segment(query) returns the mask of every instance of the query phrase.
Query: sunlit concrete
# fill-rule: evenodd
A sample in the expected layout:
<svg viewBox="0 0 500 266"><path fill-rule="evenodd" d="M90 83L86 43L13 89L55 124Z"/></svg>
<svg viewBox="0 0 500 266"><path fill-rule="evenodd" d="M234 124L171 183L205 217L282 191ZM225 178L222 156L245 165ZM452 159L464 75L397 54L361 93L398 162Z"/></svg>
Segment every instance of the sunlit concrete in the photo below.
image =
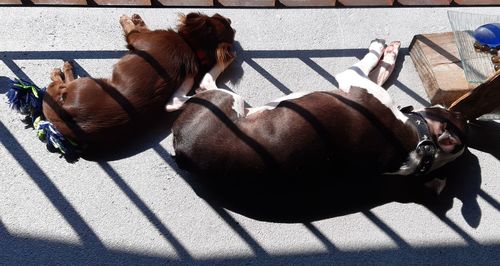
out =
<svg viewBox="0 0 500 266"><path fill-rule="evenodd" d="M53 261L70 264L171 262L210 264L218 263L239 264L255 263L284 264L378 264L439 263L494 264L499 262L500 232L499 126L493 126L493 132L473 141L478 148L470 148L471 158L462 162L471 164L470 183L459 184L465 192L448 199L451 207L441 219L421 204L393 202L360 212L304 223L278 223L259 221L224 209L198 196L186 179L190 175L177 169L169 155L171 138L167 137L145 150L117 160L101 163L83 160L71 165L56 154L49 153L31 129L26 129L19 114L9 110L5 95L6 78L16 77L28 78L41 86L48 85L50 69L62 66L63 59L74 59L79 66L76 73L98 77L110 76L113 65L126 49L118 19L121 14L139 13L151 29L174 27L179 12L203 11L210 14L218 12L232 19L239 45L237 49L238 59L223 77L226 87L243 96L249 105L256 106L291 92L330 89L336 84L332 76L348 67L364 54L372 38L402 41L402 50L395 78L388 90L398 104L420 107L428 104L424 89L408 54L408 46L414 34L451 31L445 8L301 9L172 9L108 8L0 7L0 99L0 235L0 261L41 263ZM453 9L468 12L500 14L500 7Z"/></svg>

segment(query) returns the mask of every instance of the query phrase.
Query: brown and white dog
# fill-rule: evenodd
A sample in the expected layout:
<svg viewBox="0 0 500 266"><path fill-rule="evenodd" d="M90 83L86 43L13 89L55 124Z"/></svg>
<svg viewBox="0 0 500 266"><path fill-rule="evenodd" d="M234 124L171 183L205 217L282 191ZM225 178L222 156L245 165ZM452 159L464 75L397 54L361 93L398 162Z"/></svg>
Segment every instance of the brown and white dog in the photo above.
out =
<svg viewBox="0 0 500 266"><path fill-rule="evenodd" d="M439 106L429 107L417 112L404 113L397 107L388 93L381 85L386 81L394 66L400 44L396 41L386 47L385 42L377 39L371 43L368 54L352 67L336 76L340 89L307 93L295 93L276 100L264 106L253 108L245 108L243 99L234 93L217 88L215 81L226 65L218 64L205 76L200 85L202 90L187 101L172 128L175 159L180 167L199 175L217 178L247 177L253 179L265 176L309 176L313 173L354 173L359 172L375 174L389 173L402 175L425 174L457 158L464 150L464 138L465 124L457 115Z"/></svg>
<svg viewBox="0 0 500 266"><path fill-rule="evenodd" d="M186 15L181 15L177 30L149 30L139 15L135 14L131 17L123 15L120 19L129 52L116 63L110 78L74 78L71 64L65 62L63 70L64 76L60 69L54 69L51 75L52 83L48 86L43 103L43 114L65 137L85 150L104 145L110 145L114 140L135 138L131 126L150 118L156 113L163 112L170 100L169 106L179 101L178 95L184 95L190 91L198 75L205 73L216 64L225 64L231 60L231 48L234 41L235 32L230 25L230 20L218 14L210 16L198 13L191 13Z"/></svg>

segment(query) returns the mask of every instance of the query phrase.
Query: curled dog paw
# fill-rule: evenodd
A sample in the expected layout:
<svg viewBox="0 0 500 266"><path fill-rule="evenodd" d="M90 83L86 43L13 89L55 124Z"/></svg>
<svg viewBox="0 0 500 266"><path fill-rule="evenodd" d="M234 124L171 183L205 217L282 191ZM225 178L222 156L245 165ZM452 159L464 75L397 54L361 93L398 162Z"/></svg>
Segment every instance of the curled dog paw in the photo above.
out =
<svg viewBox="0 0 500 266"><path fill-rule="evenodd" d="M369 49L374 51L376 52L381 56L386 46L386 43L384 39L373 39L370 44Z"/></svg>
<svg viewBox="0 0 500 266"><path fill-rule="evenodd" d="M141 15L135 14L133 14L131 19L134 24L135 25L140 26L144 26L145 24L143 20L140 16Z"/></svg>
<svg viewBox="0 0 500 266"><path fill-rule="evenodd" d="M73 69L72 63L69 61L65 61L63 66L63 70L64 72L69 71Z"/></svg>
<svg viewBox="0 0 500 266"><path fill-rule="evenodd" d="M54 68L51 72L51 73L50 77L52 81L62 81L62 72L60 68Z"/></svg>
<svg viewBox="0 0 500 266"><path fill-rule="evenodd" d="M122 26L126 25L124 24L127 23L129 21L131 21L130 17L126 16L128 15L123 14L122 17L121 15L119 21Z"/></svg>

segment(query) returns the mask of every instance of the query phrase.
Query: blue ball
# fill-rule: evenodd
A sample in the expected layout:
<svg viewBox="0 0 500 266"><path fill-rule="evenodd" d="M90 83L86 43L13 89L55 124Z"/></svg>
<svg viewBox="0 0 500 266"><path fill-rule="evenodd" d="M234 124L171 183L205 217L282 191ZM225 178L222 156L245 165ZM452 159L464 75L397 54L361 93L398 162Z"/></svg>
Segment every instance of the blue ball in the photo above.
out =
<svg viewBox="0 0 500 266"><path fill-rule="evenodd" d="M476 29L473 34L474 38L480 43L484 45L488 45L488 46L493 48L499 46L500 44L500 23L491 23L480 26Z"/></svg>

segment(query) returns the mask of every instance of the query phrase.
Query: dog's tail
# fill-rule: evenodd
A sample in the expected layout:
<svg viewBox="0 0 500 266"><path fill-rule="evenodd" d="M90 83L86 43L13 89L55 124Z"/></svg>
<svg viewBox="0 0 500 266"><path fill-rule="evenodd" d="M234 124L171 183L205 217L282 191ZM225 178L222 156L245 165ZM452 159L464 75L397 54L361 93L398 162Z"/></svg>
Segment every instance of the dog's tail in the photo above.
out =
<svg viewBox="0 0 500 266"><path fill-rule="evenodd" d="M35 129L40 140L46 142L48 150L52 152L58 152L69 162L75 162L79 157L78 145L75 143L67 139L55 128L51 122L44 120L42 106L43 108L43 98L45 94L46 88L41 88L27 81L19 79L10 80L10 87L7 93L8 102L11 108L27 116L25 120L28 123Z"/></svg>

